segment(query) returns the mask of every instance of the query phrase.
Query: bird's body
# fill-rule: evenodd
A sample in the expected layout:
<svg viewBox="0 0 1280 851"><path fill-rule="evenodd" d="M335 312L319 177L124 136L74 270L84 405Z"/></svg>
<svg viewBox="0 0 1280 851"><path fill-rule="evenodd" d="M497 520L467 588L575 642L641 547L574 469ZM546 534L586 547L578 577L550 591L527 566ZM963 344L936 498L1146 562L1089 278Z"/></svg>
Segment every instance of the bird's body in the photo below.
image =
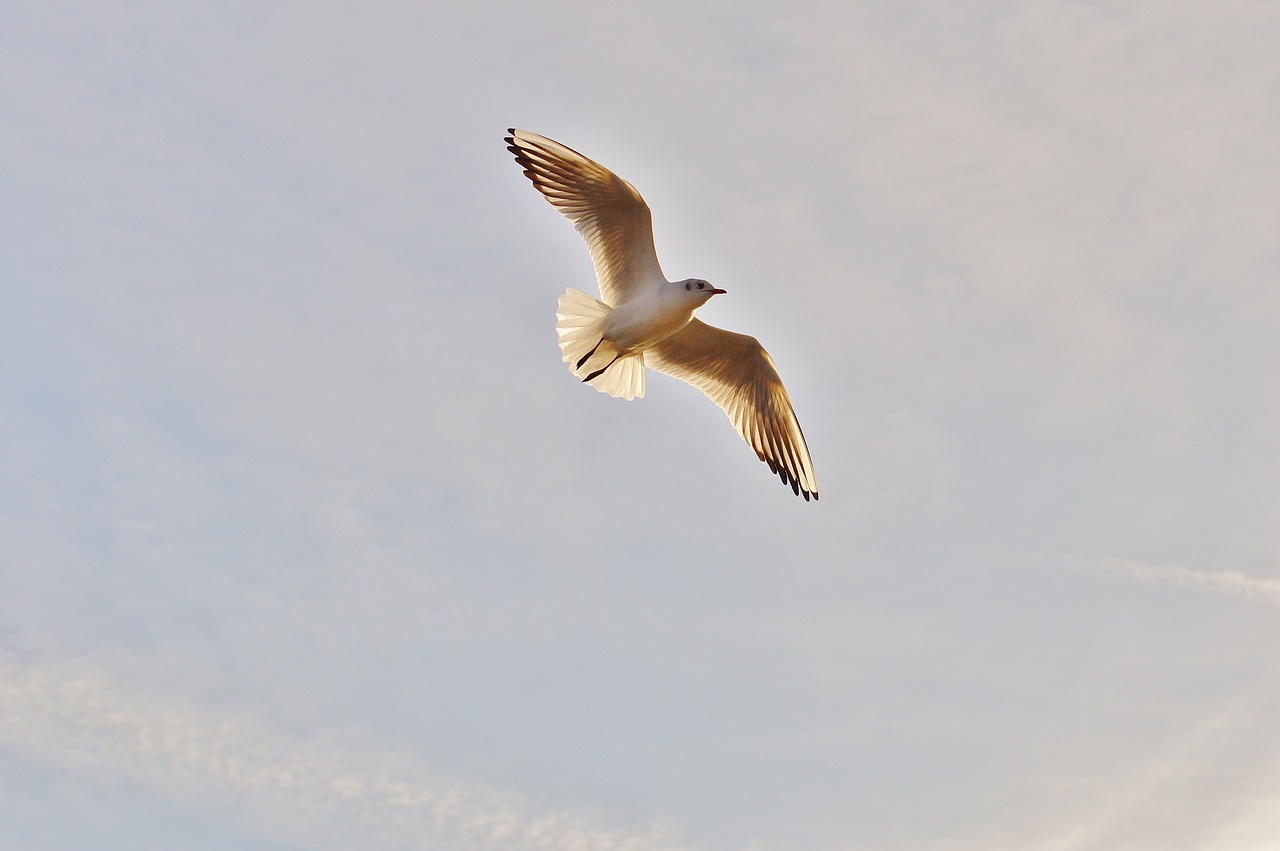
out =
<svg viewBox="0 0 1280 851"><path fill-rule="evenodd" d="M679 282L668 282L663 286L643 293L615 307L609 312L602 329L604 339L611 341L624 356L646 350L685 327L693 317L697 305L680 296Z"/></svg>
<svg viewBox="0 0 1280 851"><path fill-rule="evenodd" d="M557 330L564 359L576 376L608 395L630 399L644 396L646 365L692 384L718 404L763 462L806 500L818 497L816 480L803 434L771 358L754 338L715 328L696 319L694 313L713 296L725 292L700 279L668 281L659 266L653 244L650 209L634 187L594 161L546 137L512 128L506 142L526 174L548 201L573 222L586 241L594 263L602 300L570 288L559 298Z"/></svg>

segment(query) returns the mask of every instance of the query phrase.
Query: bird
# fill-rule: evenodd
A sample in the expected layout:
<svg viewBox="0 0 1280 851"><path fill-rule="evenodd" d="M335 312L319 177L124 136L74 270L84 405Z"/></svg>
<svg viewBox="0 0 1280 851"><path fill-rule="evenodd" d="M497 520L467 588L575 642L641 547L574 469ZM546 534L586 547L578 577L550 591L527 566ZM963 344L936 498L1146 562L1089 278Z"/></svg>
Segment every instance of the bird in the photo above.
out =
<svg viewBox="0 0 1280 851"><path fill-rule="evenodd" d="M505 142L524 174L547 201L572 222L588 246L601 298L570 287L559 297L556 316L559 345L573 375L596 390L629 400L644 396L646 366L691 384L717 404L763 463L806 502L819 496L811 457L798 420L772 358L755 338L705 324L693 314L713 297L727 292L698 277L669 282L659 264L653 239L651 211L638 190L605 167L557 141L529 131L509 127Z"/></svg>

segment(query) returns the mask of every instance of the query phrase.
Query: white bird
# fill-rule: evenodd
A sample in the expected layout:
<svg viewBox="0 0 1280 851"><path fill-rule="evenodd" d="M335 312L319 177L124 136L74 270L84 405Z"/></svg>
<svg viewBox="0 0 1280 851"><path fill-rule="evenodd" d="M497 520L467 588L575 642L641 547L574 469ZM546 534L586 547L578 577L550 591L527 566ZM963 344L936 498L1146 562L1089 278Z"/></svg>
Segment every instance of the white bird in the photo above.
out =
<svg viewBox="0 0 1280 851"><path fill-rule="evenodd" d="M541 194L573 223L586 242L592 258L602 301L570 287L559 299L557 330L563 355L573 374L603 393L628 399L645 396L645 365L694 385L722 408L739 433L766 465L806 501L818 498L816 479L803 433L772 359L755 338L719 329L695 319L693 314L714 295L726 292L698 278L669 282L659 266L653 240L650 208L634 187L604 167L548 137L512 128L505 140L519 165Z"/></svg>

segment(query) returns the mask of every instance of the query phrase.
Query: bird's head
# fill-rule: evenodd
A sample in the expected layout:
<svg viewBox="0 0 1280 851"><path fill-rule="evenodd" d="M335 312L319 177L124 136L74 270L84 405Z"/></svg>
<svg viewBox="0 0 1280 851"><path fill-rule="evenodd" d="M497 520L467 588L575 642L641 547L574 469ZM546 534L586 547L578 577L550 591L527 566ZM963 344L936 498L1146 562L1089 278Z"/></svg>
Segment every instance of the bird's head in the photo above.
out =
<svg viewBox="0 0 1280 851"><path fill-rule="evenodd" d="M681 297L691 300L699 307L716 294L725 294L725 290L713 287L710 283L704 280L695 278L682 281L674 282Z"/></svg>

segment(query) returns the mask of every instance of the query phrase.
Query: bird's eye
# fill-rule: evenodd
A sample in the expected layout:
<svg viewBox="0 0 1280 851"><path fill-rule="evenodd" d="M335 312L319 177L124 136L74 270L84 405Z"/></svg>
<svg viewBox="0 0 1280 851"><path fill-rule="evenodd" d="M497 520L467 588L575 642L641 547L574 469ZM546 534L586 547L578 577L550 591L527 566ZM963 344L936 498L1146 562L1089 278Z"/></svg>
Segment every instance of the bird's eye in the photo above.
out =
<svg viewBox="0 0 1280 851"><path fill-rule="evenodd" d="M686 290L691 290L691 285L690 283L686 283Z"/></svg>
<svg viewBox="0 0 1280 851"><path fill-rule="evenodd" d="M699 282L697 286L698 286L699 289L704 289L705 285L705 283L703 282Z"/></svg>

